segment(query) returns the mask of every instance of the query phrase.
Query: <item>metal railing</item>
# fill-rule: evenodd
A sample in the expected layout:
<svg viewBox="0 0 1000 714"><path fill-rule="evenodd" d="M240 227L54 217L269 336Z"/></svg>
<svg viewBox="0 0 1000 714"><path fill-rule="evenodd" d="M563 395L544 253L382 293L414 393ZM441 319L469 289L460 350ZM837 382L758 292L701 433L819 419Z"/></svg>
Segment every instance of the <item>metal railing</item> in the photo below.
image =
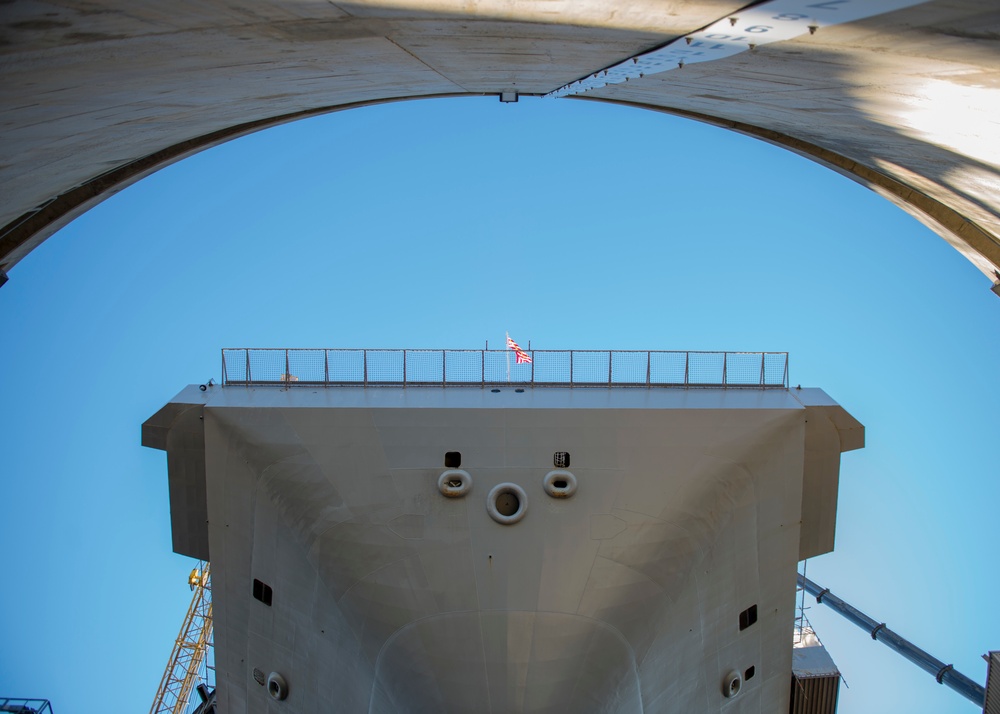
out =
<svg viewBox="0 0 1000 714"><path fill-rule="evenodd" d="M345 349L314 349L230 348L222 350L222 385L343 386L491 386L508 384L538 386L706 387L775 389L788 387L788 352L721 352L586 350L526 350L533 362L517 364L513 350Z"/></svg>
<svg viewBox="0 0 1000 714"><path fill-rule="evenodd" d="M0 712L10 712L20 714L52 714L52 708L49 700L39 699L7 698L0 696Z"/></svg>

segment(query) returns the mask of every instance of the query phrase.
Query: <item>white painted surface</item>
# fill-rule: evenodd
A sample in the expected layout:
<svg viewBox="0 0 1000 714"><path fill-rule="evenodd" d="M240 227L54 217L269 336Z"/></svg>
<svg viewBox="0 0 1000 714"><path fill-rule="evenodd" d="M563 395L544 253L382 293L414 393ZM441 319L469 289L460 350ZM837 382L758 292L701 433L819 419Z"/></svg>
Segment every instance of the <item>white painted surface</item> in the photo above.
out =
<svg viewBox="0 0 1000 714"><path fill-rule="evenodd" d="M673 41L661 48L635 56L602 71L562 87L548 95L556 97L572 95L654 74L680 69L687 65L723 59L772 43L790 40L825 27L854 21L921 4L926 0L774 0L749 8L738 10L704 28Z"/></svg>

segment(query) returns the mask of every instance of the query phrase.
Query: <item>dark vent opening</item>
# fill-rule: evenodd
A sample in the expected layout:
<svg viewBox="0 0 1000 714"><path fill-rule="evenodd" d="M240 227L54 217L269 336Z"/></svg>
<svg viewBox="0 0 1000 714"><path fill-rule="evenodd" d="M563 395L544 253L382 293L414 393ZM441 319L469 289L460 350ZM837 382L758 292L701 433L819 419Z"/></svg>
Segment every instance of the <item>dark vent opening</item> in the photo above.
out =
<svg viewBox="0 0 1000 714"><path fill-rule="evenodd" d="M562 479L558 479L553 482L553 487L560 489L565 489L568 485L566 480Z"/></svg>
<svg viewBox="0 0 1000 714"><path fill-rule="evenodd" d="M757 620L757 605L755 604L740 613L739 618L739 629L742 631L754 624Z"/></svg>
<svg viewBox="0 0 1000 714"><path fill-rule="evenodd" d="M752 679L755 675L755 666L751 666L745 670L744 675L744 680L748 680Z"/></svg>
<svg viewBox="0 0 1000 714"><path fill-rule="evenodd" d="M459 468L461 465L462 456L460 452L454 451L445 452L445 459L444 464L446 468Z"/></svg>
<svg viewBox="0 0 1000 714"><path fill-rule="evenodd" d="M555 452L553 459L554 466L557 468L568 468L570 465L570 456L569 452Z"/></svg>
<svg viewBox="0 0 1000 714"><path fill-rule="evenodd" d="M254 598L262 602L268 606L272 605L273 590L270 586L257 579L254 579L252 593Z"/></svg>

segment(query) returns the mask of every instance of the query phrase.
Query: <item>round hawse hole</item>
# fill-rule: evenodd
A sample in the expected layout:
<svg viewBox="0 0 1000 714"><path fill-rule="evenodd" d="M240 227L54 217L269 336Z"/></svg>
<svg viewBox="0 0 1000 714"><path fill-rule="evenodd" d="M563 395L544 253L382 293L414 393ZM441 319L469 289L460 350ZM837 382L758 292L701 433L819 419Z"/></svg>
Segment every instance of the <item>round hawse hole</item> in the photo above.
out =
<svg viewBox="0 0 1000 714"><path fill-rule="evenodd" d="M276 700L284 700L288 695L288 686L286 681L282 675L276 672L272 672L268 677L267 684L267 689L271 697Z"/></svg>
<svg viewBox="0 0 1000 714"><path fill-rule="evenodd" d="M727 698L735 698L739 693L742 686L742 680L739 673L735 671L726 675L723 684L723 695Z"/></svg>
<svg viewBox="0 0 1000 714"><path fill-rule="evenodd" d="M503 483L494 487L490 492L487 498L487 510L491 518L500 524L509 525L517 522L523 518L527 509L527 495L521 487L512 483Z"/></svg>

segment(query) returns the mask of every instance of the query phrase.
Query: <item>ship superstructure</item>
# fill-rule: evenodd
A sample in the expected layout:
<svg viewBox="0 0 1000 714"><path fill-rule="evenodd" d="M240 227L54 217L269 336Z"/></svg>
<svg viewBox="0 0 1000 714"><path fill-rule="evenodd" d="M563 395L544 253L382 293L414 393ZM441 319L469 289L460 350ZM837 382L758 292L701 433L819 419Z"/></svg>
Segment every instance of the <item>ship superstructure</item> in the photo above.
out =
<svg viewBox="0 0 1000 714"><path fill-rule="evenodd" d="M327 351L258 353L247 350L226 354L225 386L189 386L143 425L143 444L167 451L175 551L212 561L218 706L221 712L788 712L797 563L833 547L840 452L863 446L864 428L819 389L787 389L787 364L772 353L599 353L539 353L507 374L500 353L417 353Z"/></svg>

